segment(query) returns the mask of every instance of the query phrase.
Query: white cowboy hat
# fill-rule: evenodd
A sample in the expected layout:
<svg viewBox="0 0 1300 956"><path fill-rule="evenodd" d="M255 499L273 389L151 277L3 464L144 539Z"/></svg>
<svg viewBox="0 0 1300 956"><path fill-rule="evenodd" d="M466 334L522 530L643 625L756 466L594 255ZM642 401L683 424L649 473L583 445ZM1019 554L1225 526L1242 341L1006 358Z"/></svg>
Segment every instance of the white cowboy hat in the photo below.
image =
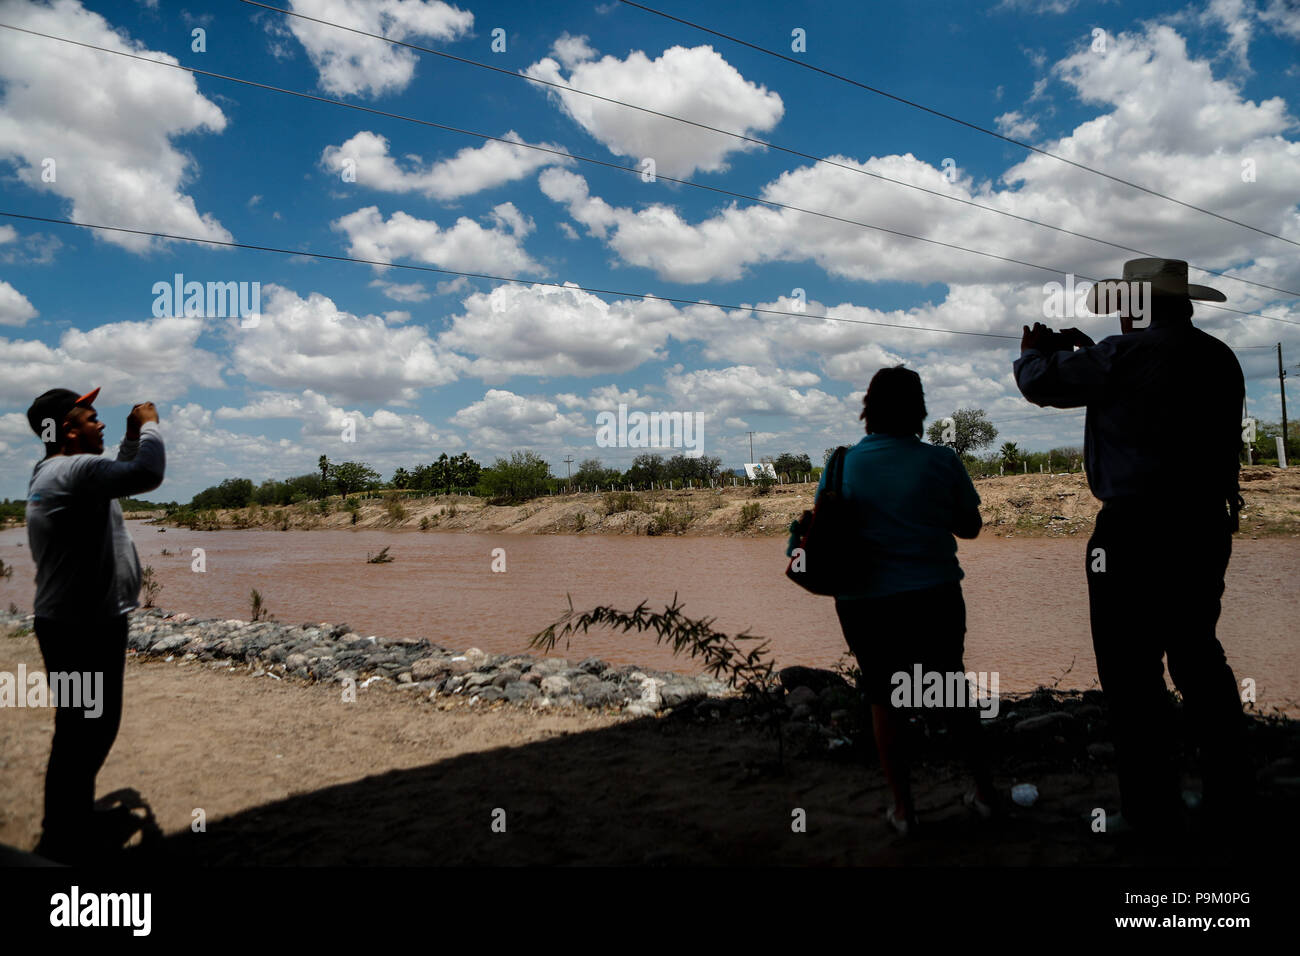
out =
<svg viewBox="0 0 1300 956"><path fill-rule="evenodd" d="M1153 294L1200 300L1222 302L1227 301L1226 295L1210 287L1187 283L1188 263L1182 260L1155 258L1140 258L1126 261L1123 270L1123 278L1100 280L1088 292L1087 307L1093 314L1104 315L1119 311L1118 298L1114 288L1121 284L1148 283ZM1098 302L1099 294L1102 300L1100 306Z"/></svg>

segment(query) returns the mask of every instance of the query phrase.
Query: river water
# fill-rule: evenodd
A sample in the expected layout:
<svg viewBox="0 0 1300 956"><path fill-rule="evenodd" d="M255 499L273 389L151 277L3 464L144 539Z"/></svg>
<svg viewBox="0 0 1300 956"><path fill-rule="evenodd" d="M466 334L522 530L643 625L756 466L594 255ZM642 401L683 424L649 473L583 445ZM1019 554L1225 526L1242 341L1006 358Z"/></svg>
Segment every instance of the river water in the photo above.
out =
<svg viewBox="0 0 1300 956"><path fill-rule="evenodd" d="M162 584L156 604L202 617L249 618L249 590L259 589L270 612L283 623L346 622L361 634L424 637L454 650L475 646L490 652L523 652L530 636L554 621L567 608L566 593L580 611L603 603L628 610L644 600L659 611L677 594L687 617L715 617L714 627L731 634L746 630L769 639L778 665L833 666L846 650L831 600L807 594L784 578L783 539L465 534L388 531L189 531L128 522L143 564L152 566ZM1028 690L1043 683L1082 689L1096 686L1083 561L1086 539L990 538L959 542L968 617L966 669L1000 673L1000 691ZM1259 707L1300 713L1300 587L1300 542L1293 538L1235 539L1219 633L1237 677L1256 680ZM655 645L651 634L607 632L578 635L565 655L695 673L699 665ZM0 531L0 558L16 567L12 578L0 582L0 601L30 609L35 588L24 528ZM388 545L393 563L367 565L365 558ZM505 549L505 573L493 573L493 549ZM193 548L204 549L206 571L192 571Z"/></svg>

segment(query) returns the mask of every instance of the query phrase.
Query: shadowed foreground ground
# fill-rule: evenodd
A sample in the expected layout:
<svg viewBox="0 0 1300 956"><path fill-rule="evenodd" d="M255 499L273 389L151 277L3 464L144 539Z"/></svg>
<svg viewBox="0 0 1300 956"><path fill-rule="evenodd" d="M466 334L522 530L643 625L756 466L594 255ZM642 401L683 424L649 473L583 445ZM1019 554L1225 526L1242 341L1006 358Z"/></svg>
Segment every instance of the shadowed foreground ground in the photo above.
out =
<svg viewBox="0 0 1300 956"><path fill-rule="evenodd" d="M981 824L960 805L961 783L932 769L924 773L919 808L926 832L907 842L892 837L879 820L885 791L879 771L822 760L788 760L785 776L751 770L746 761L770 757L770 748L756 747L749 736L718 728L656 726L652 719L513 748L466 755L416 769L390 772L244 811L216 822L204 835L186 832L130 854L135 861L209 865L352 864L731 864L801 865L1004 864L1209 863L1231 859L1198 846L1176 853L1127 844L1090 832L1083 819L1110 782L1091 773L1051 773L1037 778L1049 791L1040 805L998 825ZM1265 816L1276 825L1269 840L1276 849L1296 845L1296 829L1275 795ZM506 810L507 832L492 833L491 818L495 807ZM791 832L794 808L807 811L807 833Z"/></svg>
<svg viewBox="0 0 1300 956"><path fill-rule="evenodd" d="M126 787L137 789L156 814L161 835L121 854L113 865L528 864L1044 864L1211 863L1221 858L1198 845L1174 854L1091 832L1084 817L1095 807L1116 808L1115 782L1105 761L1071 756L1050 736L1026 747L1023 734L995 734L1003 793L1015 782L1034 782L1042 793L1038 804L1000 825L982 824L960 805L965 776L938 750L916 776L922 834L901 842L881 822L887 788L872 756L846 747L821 756L787 757L783 775L774 766L775 742L748 725L675 716L641 719L458 706L445 710L379 684L351 704L340 703L337 688L256 678L199 664L131 661L127 668L127 710L120 739L100 777L99 794ZM29 850L38 836L43 772L52 720L49 710L7 709L0 717L0 842ZM1282 779L1267 786L1254 837L1234 835L1233 845L1256 863L1293 858L1298 845L1293 788ZM0 641L0 670L40 662L30 635ZM1293 726L1268 732L1271 761L1296 744ZM207 832L191 832L192 810L206 811ZM806 811L807 833L791 832L794 810ZM495 809L504 809L506 833L492 831Z"/></svg>

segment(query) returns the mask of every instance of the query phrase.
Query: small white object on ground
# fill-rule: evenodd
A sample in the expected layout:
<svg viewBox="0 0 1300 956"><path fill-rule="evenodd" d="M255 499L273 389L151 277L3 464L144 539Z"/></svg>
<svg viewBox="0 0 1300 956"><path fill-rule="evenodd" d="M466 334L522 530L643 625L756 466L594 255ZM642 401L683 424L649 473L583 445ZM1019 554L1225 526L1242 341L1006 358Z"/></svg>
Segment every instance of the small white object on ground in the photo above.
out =
<svg viewBox="0 0 1300 956"><path fill-rule="evenodd" d="M1036 786L1032 784L1016 784L1011 791L1012 800L1017 804L1024 807L1030 807L1035 803L1039 796L1039 792Z"/></svg>

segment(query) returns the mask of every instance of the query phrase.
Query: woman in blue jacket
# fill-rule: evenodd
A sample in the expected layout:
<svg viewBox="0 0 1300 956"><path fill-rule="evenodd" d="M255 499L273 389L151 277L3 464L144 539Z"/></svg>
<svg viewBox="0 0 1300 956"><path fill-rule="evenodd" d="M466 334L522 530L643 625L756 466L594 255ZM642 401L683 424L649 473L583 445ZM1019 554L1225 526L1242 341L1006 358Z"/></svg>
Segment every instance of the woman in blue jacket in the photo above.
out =
<svg viewBox="0 0 1300 956"><path fill-rule="evenodd" d="M873 728L881 763L895 800L886 820L903 835L916 824L905 741L907 707L939 705L948 711L950 726L967 751L975 777L976 788L965 796L966 804L985 818L992 815L996 797L979 741L979 717L967 691L963 663L965 612L955 537L974 538L981 528L979 497L963 464L950 448L921 442L926 409L921 379L917 373L901 366L879 370L869 385L860 418L866 422L866 437L845 452L842 495L850 513L857 516L866 561L861 585L854 593L836 596L836 609L847 642L862 670L862 688L871 707ZM917 686L917 678L943 689L939 698Z"/></svg>

